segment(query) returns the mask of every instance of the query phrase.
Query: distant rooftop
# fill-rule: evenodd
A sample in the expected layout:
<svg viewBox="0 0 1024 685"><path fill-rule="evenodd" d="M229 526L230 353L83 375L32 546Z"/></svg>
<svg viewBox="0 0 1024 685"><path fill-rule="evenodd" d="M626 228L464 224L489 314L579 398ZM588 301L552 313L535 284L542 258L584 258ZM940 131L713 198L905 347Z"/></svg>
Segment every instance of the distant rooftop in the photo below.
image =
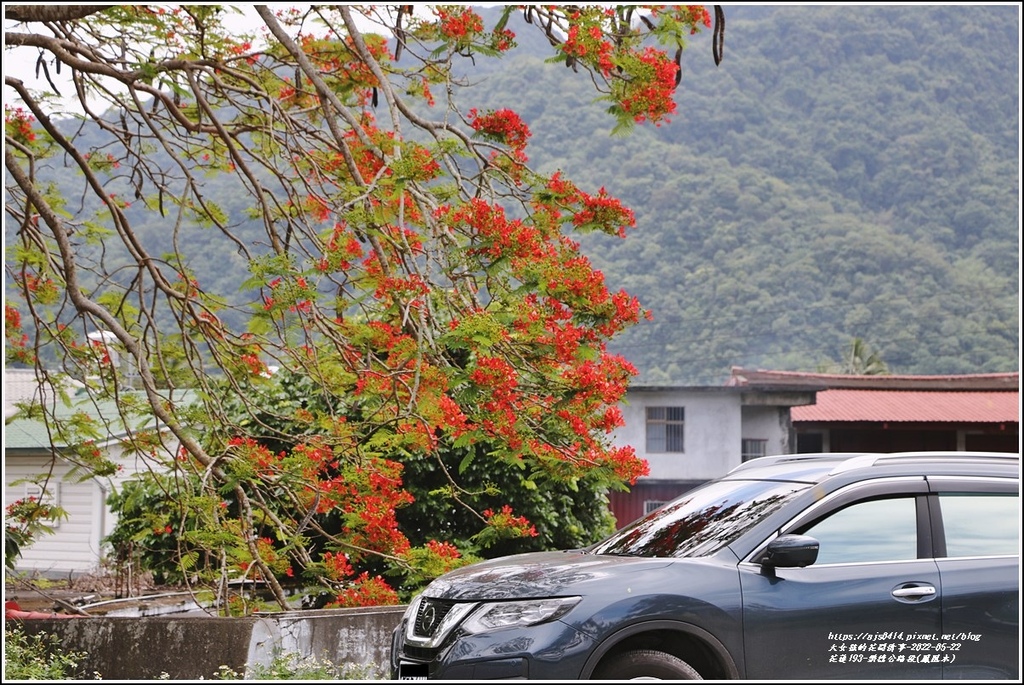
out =
<svg viewBox="0 0 1024 685"><path fill-rule="evenodd" d="M1019 373L947 375L849 375L775 371L734 367L728 385L753 388L802 387L815 390L815 404L793 407L791 417L794 422L907 422L930 423L1020 423Z"/></svg>
<svg viewBox="0 0 1024 685"><path fill-rule="evenodd" d="M815 404L793 407L791 417L794 422L891 422L950 423L1019 423L1020 408L1018 392L982 391L846 389L840 388L817 391Z"/></svg>
<svg viewBox="0 0 1024 685"><path fill-rule="evenodd" d="M16 412L15 402L37 402L49 397L51 391L42 392L35 378L35 371L31 369L4 369L4 395L5 425L3 431L3 444L5 452L9 450L47 451L69 447L68 442L52 432L43 420L36 418L19 418L6 423L7 419ZM82 383L72 382L68 389L71 399L70 407L59 401L47 409L58 417L67 418L77 415L86 415L95 422L97 433L96 442L98 446L123 438L130 432L124 421L130 420L132 430L140 430L150 423L155 427L156 423L152 416L122 416L115 402L109 399L94 400L84 391ZM173 393L176 401L190 402L195 396L194 392L176 389ZM146 406L146 397L141 397L137 406ZM140 391L125 391L125 395L132 394L141 395ZM172 391L162 390L165 395Z"/></svg>
<svg viewBox="0 0 1024 685"><path fill-rule="evenodd" d="M49 390L41 388L36 377L35 369L4 368L3 402L5 419L13 415L17 410L15 403L23 403L42 402L44 396L49 397ZM81 382L71 381L71 387L81 387Z"/></svg>
<svg viewBox="0 0 1024 685"><path fill-rule="evenodd" d="M982 374L948 375L847 375L764 370L733 367L727 386L779 386L816 388L820 390L845 388L854 389L902 390L1010 391L1015 393L1019 391L1019 372Z"/></svg>

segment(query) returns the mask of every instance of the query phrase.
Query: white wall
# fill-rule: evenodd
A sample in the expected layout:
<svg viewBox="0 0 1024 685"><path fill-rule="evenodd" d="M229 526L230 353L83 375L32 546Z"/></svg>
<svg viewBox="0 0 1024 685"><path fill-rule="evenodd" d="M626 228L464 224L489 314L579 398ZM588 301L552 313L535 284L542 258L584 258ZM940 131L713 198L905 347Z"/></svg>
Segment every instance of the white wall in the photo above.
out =
<svg viewBox="0 0 1024 685"><path fill-rule="evenodd" d="M67 477L71 466L59 460L54 466L48 489L56 498L51 502L68 512L68 518L56 521L53 535L41 534L28 546L21 549L22 553L16 564L17 571L35 571L51 577L76 572L92 572L99 566L100 552L93 526L97 500L102 494L98 483L92 479L79 483ZM48 457L6 456L5 461L5 503L9 504L30 494L27 484L11 484L26 478L34 480L40 475L49 471Z"/></svg>
<svg viewBox="0 0 1024 685"><path fill-rule="evenodd" d="M651 479L708 480L722 475L741 462L742 420L740 394L731 390L630 390L625 397L626 403L622 408L625 425L615 432L612 439L616 445L632 445L639 456L649 461ZM681 406L685 408L684 445L685 453L646 454L646 406Z"/></svg>
<svg viewBox="0 0 1024 685"><path fill-rule="evenodd" d="M119 444L107 448L110 452L110 458L123 467L114 478L101 480L92 478L78 483L80 473L70 477L71 464L59 459L54 464L51 486L57 497L56 504L68 512L68 517L58 522L52 535L43 534L23 550L16 564L16 570L36 572L49 577L58 577L97 572L109 550L102 543L102 539L111 533L116 522L116 517L105 504L109 492L146 466L136 457L125 458ZM33 480L50 470L51 456L42 454L33 456L4 454L4 506L27 496L26 484L12 485L19 480L27 478Z"/></svg>

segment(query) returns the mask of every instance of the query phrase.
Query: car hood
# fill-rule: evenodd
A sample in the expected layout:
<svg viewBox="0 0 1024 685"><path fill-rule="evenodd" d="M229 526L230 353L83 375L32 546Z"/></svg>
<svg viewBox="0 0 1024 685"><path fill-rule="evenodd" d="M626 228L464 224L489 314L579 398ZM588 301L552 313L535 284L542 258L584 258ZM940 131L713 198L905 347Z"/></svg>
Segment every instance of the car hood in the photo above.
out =
<svg viewBox="0 0 1024 685"><path fill-rule="evenodd" d="M482 562L454 570L435 580L422 593L428 597L461 601L474 600L494 600L554 596L586 593L586 586L604 582L610 578L624 588L648 570L663 567L671 563L671 559L594 555L576 551L563 552L543 552L515 555Z"/></svg>

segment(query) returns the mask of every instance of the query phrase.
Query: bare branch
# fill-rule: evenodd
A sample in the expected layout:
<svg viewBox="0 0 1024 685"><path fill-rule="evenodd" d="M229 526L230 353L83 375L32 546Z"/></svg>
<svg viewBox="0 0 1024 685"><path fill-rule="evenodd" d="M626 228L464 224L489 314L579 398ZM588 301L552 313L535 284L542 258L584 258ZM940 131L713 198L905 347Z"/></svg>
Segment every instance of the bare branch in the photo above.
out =
<svg viewBox="0 0 1024 685"><path fill-rule="evenodd" d="M37 5L5 5L5 18L21 22L54 22L81 19L106 10L116 5L72 5L41 4Z"/></svg>

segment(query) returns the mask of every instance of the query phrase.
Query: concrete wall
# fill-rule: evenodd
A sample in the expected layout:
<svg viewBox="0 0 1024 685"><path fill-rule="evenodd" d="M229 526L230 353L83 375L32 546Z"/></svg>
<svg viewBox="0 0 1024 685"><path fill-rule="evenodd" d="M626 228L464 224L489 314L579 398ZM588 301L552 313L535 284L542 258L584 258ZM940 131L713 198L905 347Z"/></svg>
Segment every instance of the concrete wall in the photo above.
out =
<svg viewBox="0 0 1024 685"><path fill-rule="evenodd" d="M787 454L795 452L795 444L790 443L791 429L788 407L764 406L745 406L742 410L742 427L744 439L761 439L767 441L766 455Z"/></svg>
<svg viewBox="0 0 1024 685"><path fill-rule="evenodd" d="M79 678L129 681L162 679L185 680L215 679L224 666L240 674L257 665L269 665L278 655L294 655L345 666L353 679L388 679L391 633L400 622L406 606L382 607L275 613L242 618L216 618L204 616L116 617L94 617L26 620L21 622L27 633L43 632L57 635L64 652L84 652L87 656L79 664Z"/></svg>

